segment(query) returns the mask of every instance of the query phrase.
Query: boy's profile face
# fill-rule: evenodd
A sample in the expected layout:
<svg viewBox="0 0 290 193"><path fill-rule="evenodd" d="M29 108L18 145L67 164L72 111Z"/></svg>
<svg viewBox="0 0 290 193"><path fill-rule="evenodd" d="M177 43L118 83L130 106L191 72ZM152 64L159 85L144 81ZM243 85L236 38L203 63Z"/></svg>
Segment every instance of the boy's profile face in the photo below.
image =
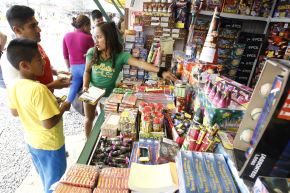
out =
<svg viewBox="0 0 290 193"><path fill-rule="evenodd" d="M38 42L42 41L41 40L40 34L41 30L39 26L38 27L38 22L35 18L34 16L30 18L32 19L27 20L27 22L22 26L14 26L14 30L16 34L17 34L19 38L25 38L34 40Z"/></svg>
<svg viewBox="0 0 290 193"><path fill-rule="evenodd" d="M93 20L93 21L95 25L96 26L101 23L104 22L103 17L99 17L101 18L97 18Z"/></svg>
<svg viewBox="0 0 290 193"><path fill-rule="evenodd" d="M38 50L38 52L33 58L30 64L30 71L33 75L38 76L43 76L44 74L44 65L45 63L41 55Z"/></svg>

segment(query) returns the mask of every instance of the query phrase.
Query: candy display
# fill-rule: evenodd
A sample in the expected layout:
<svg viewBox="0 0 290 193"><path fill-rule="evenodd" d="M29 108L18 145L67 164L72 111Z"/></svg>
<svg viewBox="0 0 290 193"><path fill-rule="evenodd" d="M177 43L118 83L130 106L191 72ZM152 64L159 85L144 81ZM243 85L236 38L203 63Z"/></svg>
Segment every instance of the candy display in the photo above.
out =
<svg viewBox="0 0 290 193"><path fill-rule="evenodd" d="M92 162L89 164L94 165L109 166L114 167L125 168L128 167L131 150L132 144L132 139L119 137L113 138L101 137L99 141L98 145L93 155Z"/></svg>
<svg viewBox="0 0 290 193"><path fill-rule="evenodd" d="M94 188L96 185L97 179L99 175L99 171L98 167L91 166L79 164L75 164L74 166L70 168L66 175L61 181L61 183L67 184L73 186L88 188Z"/></svg>

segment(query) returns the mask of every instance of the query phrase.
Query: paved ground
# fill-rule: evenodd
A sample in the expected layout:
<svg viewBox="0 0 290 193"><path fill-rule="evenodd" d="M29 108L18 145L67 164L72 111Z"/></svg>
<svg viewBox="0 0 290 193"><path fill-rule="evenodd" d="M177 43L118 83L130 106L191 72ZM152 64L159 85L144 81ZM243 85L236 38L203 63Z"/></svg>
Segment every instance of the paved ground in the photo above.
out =
<svg viewBox="0 0 290 193"><path fill-rule="evenodd" d="M28 176L33 176L29 179L36 179L36 174L32 169L32 163L29 155L26 150L26 146L24 142L23 134L20 122L17 118L12 117L8 109L7 104L7 98L5 89L0 88L0 150L1 154L0 159L0 193L14 193L22 183L24 179ZM75 163L81 150L84 143L83 117L73 110L64 114L64 127L66 139L67 139L69 144L73 144L68 149L70 156L70 163ZM20 189L23 191L17 191L23 193L34 193L30 191L26 189ZM55 93L60 96L64 93L64 94L68 91L63 90ZM41 193L35 189L35 193ZM25 184L29 184L26 179ZM36 188L40 186L39 182L37 187L33 186Z"/></svg>

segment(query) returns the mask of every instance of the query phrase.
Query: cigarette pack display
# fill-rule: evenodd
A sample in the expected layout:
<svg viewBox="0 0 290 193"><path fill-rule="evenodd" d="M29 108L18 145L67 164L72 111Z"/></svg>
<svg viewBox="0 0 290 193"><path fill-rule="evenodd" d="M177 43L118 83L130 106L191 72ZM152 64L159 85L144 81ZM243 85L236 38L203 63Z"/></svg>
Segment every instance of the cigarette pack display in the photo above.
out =
<svg viewBox="0 0 290 193"><path fill-rule="evenodd" d="M88 188L80 187L73 186L61 183L59 183L56 188L54 192L55 193L92 193L92 189Z"/></svg>

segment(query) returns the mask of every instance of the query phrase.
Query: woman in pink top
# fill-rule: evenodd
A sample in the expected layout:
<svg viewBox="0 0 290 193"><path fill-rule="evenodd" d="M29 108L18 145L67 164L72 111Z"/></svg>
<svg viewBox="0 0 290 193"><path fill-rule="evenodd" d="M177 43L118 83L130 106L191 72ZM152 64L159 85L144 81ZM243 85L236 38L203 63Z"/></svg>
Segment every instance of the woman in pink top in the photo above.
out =
<svg viewBox="0 0 290 193"><path fill-rule="evenodd" d="M67 66L70 70L72 75L72 80L68 96L68 102L72 103L80 89L83 83L83 76L85 68L85 55L88 49L94 46L94 42L92 36L90 32L91 28L91 23L89 17L80 14L77 18L73 18L73 23L71 24L75 27L75 31L67 33L64 37L63 42L63 53L65 61Z"/></svg>

